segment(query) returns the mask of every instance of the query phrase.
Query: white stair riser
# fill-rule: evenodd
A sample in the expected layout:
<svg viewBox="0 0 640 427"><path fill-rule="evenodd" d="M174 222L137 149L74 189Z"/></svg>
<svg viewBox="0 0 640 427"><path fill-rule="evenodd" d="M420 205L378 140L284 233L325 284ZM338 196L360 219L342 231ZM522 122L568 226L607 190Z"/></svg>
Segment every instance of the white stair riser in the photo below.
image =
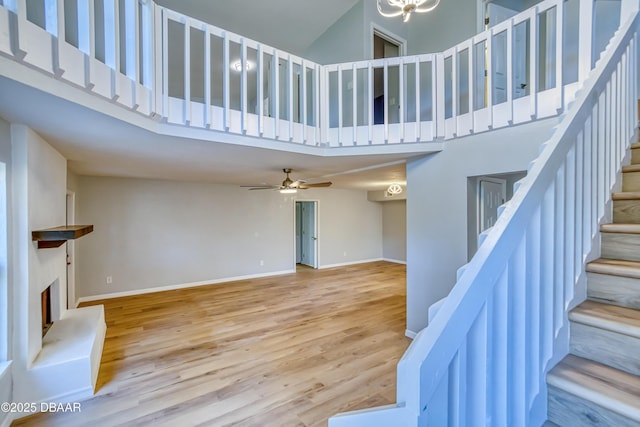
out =
<svg viewBox="0 0 640 427"><path fill-rule="evenodd" d="M613 202L613 222L623 224L636 224L640 223L640 200L617 200Z"/></svg>
<svg viewBox="0 0 640 427"><path fill-rule="evenodd" d="M575 355L602 363L620 370L628 372L635 375L640 375L640 358L637 357L640 353L640 339L608 330L586 325L571 321L570 352Z"/></svg>
<svg viewBox="0 0 640 427"><path fill-rule="evenodd" d="M623 175L623 187L622 191L627 192L636 191L640 191L640 172L624 172Z"/></svg>
<svg viewBox="0 0 640 427"><path fill-rule="evenodd" d="M599 406L592 402L583 399L553 386L549 386L548 391L548 419L560 426L567 427L602 426L631 427L638 427L640 424L619 414Z"/></svg>
<svg viewBox="0 0 640 427"><path fill-rule="evenodd" d="M587 294L589 299L618 306L631 308L640 310L640 279L617 276L605 274L592 273L588 273L588 281Z"/></svg>
<svg viewBox="0 0 640 427"><path fill-rule="evenodd" d="M640 261L640 239L640 234L610 233L601 233L602 253L602 258L636 261Z"/></svg>

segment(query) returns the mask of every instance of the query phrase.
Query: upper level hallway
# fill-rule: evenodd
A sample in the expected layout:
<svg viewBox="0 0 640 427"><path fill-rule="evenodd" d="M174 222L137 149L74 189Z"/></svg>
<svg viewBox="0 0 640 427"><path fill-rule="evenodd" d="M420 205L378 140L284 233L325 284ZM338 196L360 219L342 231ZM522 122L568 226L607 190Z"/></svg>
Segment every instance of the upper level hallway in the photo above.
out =
<svg viewBox="0 0 640 427"><path fill-rule="evenodd" d="M456 13L455 1L440 5L432 19L458 19L473 26L456 34L434 26L443 35L434 42L423 25L408 27L378 16L373 1L346 2L331 14L325 11L320 22L294 42L301 29L275 29L260 22L260 16L245 16L244 26L229 18L232 6L207 14L196 2L164 3L171 8L149 1L50 1L2 0L0 10L0 71L3 94L0 109L4 117L26 123L60 141L69 137L56 127L73 128L87 145L104 130L72 117L98 112L115 135L128 133L132 126L151 132L141 139L165 140L159 134L185 140L231 144L323 157L376 155L378 159L351 167L365 167L441 151L445 140L557 115L565 109L620 22L620 3L546 0L525 11L525 2L512 1L515 15L492 22L479 34L483 12L469 18ZM394 38L404 56L372 60L370 54L374 33ZM206 23L205 20L226 23L294 50L295 54ZM137 148L147 156L168 149L161 143L153 147L139 143ZM58 125L47 123L47 110L69 111L69 116L55 117ZM351 28L362 30L358 38L344 31ZM202 21L170 8L201 15ZM77 106L93 111L79 112ZM235 148L221 147L216 152Z"/></svg>

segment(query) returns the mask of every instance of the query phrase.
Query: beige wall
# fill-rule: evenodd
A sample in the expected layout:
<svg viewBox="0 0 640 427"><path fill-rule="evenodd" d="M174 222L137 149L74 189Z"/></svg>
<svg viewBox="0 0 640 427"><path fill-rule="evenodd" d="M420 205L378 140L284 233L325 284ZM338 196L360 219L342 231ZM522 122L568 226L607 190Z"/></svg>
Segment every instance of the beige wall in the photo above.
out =
<svg viewBox="0 0 640 427"><path fill-rule="evenodd" d="M383 213L383 259L406 262L406 200L398 200L396 201L390 201L382 203Z"/></svg>
<svg viewBox="0 0 640 427"><path fill-rule="evenodd" d="M76 242L76 293L79 298L126 292L135 292L151 288L215 281L246 276L267 275L293 271L295 259L294 234L294 198L271 191L250 191L234 186L189 182L80 176L77 180L76 205L76 222L94 224L94 233ZM382 258L382 210L379 204L368 202L364 191L323 189L307 191L298 195L299 200L319 200L319 267ZM106 276L112 276L112 284L106 284Z"/></svg>

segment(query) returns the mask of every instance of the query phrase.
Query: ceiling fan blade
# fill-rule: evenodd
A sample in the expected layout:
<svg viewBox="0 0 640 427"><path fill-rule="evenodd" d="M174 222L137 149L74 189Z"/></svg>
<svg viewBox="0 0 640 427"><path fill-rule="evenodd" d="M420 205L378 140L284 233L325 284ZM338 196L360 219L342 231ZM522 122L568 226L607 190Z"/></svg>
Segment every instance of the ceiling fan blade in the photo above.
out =
<svg viewBox="0 0 640 427"><path fill-rule="evenodd" d="M247 188L250 190L267 190L279 188L278 186L266 186L264 187L257 187Z"/></svg>
<svg viewBox="0 0 640 427"><path fill-rule="evenodd" d="M303 184L298 186L298 188L302 189L313 188L323 188L328 187L332 185L332 182L323 182L321 183L317 183Z"/></svg>

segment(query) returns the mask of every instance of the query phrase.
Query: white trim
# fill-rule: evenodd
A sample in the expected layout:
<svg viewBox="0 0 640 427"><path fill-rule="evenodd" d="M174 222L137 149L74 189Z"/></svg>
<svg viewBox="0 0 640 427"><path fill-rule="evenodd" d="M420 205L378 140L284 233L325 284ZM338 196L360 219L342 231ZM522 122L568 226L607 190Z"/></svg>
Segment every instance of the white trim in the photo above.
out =
<svg viewBox="0 0 640 427"><path fill-rule="evenodd" d="M66 262L68 263L66 266L66 300L64 303L64 310L73 308L73 302L76 301L75 270L75 264L76 260L75 253L75 244L74 240L68 240L66 246ZM76 223L76 194L74 190L67 189L65 200L66 212L66 225L72 225ZM72 211L68 211L70 207Z"/></svg>
<svg viewBox="0 0 640 427"><path fill-rule="evenodd" d="M15 415L17 414L10 413L6 413L7 417L5 419L0 425L0 427L10 427L12 423L12 422L16 420Z"/></svg>
<svg viewBox="0 0 640 427"><path fill-rule="evenodd" d="M324 265L318 267L318 269L324 269L340 267L360 264L384 261L384 259L382 258L374 258L372 259L360 260L348 262L332 264Z"/></svg>
<svg viewBox="0 0 640 427"><path fill-rule="evenodd" d="M295 269L293 270L285 270L281 271L241 276L230 277L205 281L193 282L181 284L163 286L127 291L104 294L84 297L80 297L77 301L76 306L81 303L86 302L130 296L166 291L182 289L216 284L228 282L232 282L245 280L282 275L296 273Z"/></svg>
<svg viewBox="0 0 640 427"><path fill-rule="evenodd" d="M417 335L418 333L413 331L409 329L405 329L405 336L413 340Z"/></svg>
<svg viewBox="0 0 640 427"><path fill-rule="evenodd" d="M392 263L401 264L406 265L408 263L404 260L400 260L387 258L383 258L382 261L384 261Z"/></svg>

